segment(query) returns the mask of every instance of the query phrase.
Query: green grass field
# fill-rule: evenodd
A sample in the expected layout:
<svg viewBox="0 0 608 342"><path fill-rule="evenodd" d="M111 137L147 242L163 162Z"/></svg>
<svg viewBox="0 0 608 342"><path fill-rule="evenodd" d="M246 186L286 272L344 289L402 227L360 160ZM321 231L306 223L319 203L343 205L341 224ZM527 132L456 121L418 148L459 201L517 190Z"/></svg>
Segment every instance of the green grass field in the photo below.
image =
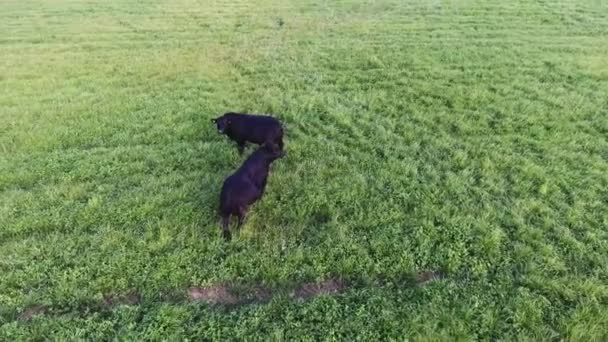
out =
<svg viewBox="0 0 608 342"><path fill-rule="evenodd" d="M608 2L598 0L520 1L295 0L133 1L68 0L34 1L9 0L0 2L0 340L84 339L211 340L404 340L608 340ZM221 183L244 160L233 143L218 135L209 119L230 110L278 115L285 123L287 157L275 162L265 197L252 208L245 225L228 244L221 239L217 207Z"/></svg>

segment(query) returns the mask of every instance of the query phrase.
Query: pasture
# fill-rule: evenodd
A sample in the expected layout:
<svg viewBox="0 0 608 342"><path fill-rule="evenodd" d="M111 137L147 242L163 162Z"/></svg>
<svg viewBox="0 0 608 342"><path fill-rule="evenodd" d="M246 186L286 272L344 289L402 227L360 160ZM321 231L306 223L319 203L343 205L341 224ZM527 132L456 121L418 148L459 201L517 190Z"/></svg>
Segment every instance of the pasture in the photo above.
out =
<svg viewBox="0 0 608 342"><path fill-rule="evenodd" d="M108 1L92 0L0 1L0 340L84 339L251 340L377 340L409 338L415 340L608 340L608 2L597 0L519 1L309 0L171 0ZM286 157L274 163L264 198L252 208L244 226L228 244L222 240L217 209L221 183L254 150L250 145L240 157L234 144L218 134L210 120L227 111L273 113L284 122Z"/></svg>

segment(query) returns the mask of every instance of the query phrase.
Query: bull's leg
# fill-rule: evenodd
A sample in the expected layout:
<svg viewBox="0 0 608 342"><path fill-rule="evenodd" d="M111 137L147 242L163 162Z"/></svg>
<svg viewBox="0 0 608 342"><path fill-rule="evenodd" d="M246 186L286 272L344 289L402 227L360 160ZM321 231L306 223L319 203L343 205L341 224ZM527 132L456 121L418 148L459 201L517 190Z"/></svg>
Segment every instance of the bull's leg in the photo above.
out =
<svg viewBox="0 0 608 342"><path fill-rule="evenodd" d="M240 228L244 222L247 211L247 208L245 207L243 207L239 209L238 216L238 223L237 228L241 229Z"/></svg>
<svg viewBox="0 0 608 342"><path fill-rule="evenodd" d="M263 145L270 150L273 154L277 154L281 151L281 147L280 146L277 142L278 141L274 140L268 139Z"/></svg>
<svg viewBox="0 0 608 342"><path fill-rule="evenodd" d="M244 151L245 146L245 142L243 141L237 141L237 146L239 154L242 155Z"/></svg>
<svg viewBox="0 0 608 342"><path fill-rule="evenodd" d="M279 136L275 141L275 142L278 146L280 151L283 151L284 146L282 138L282 136Z"/></svg>
<svg viewBox="0 0 608 342"><path fill-rule="evenodd" d="M228 214L227 216L223 216L222 218L222 222L223 236L226 241L230 241L232 237L229 228L230 215Z"/></svg>

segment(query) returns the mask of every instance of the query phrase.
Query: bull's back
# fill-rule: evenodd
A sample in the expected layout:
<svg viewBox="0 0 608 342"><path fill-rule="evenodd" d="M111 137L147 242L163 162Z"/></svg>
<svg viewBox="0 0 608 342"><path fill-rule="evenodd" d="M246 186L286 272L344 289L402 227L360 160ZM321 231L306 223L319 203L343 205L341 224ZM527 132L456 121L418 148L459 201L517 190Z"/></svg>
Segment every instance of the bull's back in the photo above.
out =
<svg viewBox="0 0 608 342"><path fill-rule="evenodd" d="M266 116L248 116L235 120L232 123L235 135L245 138L249 141L254 143L261 144L268 140L282 136L282 128L280 122L274 118Z"/></svg>
<svg viewBox="0 0 608 342"><path fill-rule="evenodd" d="M220 213L227 214L239 212L239 208L249 205L254 202L259 198L260 191L258 187L254 184L244 174L238 173L227 178L223 185L220 197Z"/></svg>

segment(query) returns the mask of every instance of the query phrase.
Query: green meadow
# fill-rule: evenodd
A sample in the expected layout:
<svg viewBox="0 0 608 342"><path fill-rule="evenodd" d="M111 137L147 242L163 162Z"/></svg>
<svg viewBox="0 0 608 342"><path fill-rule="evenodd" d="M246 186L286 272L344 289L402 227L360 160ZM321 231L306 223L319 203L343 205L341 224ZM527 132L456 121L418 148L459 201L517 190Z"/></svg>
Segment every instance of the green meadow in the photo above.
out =
<svg viewBox="0 0 608 342"><path fill-rule="evenodd" d="M75 0L7 0L0 2L0 340L371 340L539 340L608 341L608 3L600 0L515 1L481 0L284 0L149 0L127 1ZM210 120L228 111L271 113L285 122L287 156L274 163L265 196L250 211L245 224L228 244L221 237L218 203L221 184L255 148L251 145L241 157L234 143L219 135Z"/></svg>

